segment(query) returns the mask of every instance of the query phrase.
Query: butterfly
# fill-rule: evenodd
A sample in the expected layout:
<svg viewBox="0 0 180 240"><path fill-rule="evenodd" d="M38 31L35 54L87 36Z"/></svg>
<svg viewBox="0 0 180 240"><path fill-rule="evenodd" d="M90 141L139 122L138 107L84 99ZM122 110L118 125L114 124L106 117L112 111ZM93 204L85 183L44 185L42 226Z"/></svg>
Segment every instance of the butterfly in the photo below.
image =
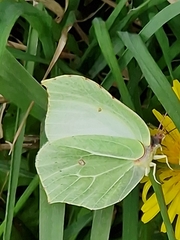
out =
<svg viewBox="0 0 180 240"><path fill-rule="evenodd" d="M151 161L154 159L164 158L164 155L156 156L156 151L160 146L160 142L156 141L152 142L149 130L144 121L134 112L122 103L113 97L102 87L96 83L82 76L74 75L64 75L41 82L47 88L48 96L48 108L45 123L45 130L48 141L39 151L36 158L36 166L42 185L46 192L49 204L58 202L81 206L94 210L105 208L122 200L133 190L143 177L148 175L151 166L155 175L156 164Z"/></svg>

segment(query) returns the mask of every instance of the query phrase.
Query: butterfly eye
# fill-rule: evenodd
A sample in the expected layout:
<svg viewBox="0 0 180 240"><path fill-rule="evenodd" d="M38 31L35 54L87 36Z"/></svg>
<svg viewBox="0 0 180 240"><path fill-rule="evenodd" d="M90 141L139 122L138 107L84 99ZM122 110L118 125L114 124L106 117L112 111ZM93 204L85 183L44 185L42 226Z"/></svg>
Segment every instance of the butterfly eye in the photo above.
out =
<svg viewBox="0 0 180 240"><path fill-rule="evenodd" d="M151 136L151 146L154 146L161 145L162 142L165 136L165 134L161 132L156 133L155 135Z"/></svg>

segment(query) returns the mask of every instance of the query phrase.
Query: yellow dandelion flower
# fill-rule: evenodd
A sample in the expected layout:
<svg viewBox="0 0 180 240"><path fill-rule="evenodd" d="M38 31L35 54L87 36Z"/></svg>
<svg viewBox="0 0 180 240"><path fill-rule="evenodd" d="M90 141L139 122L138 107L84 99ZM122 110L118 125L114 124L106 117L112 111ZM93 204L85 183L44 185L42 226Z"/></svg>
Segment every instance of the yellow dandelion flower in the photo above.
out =
<svg viewBox="0 0 180 240"><path fill-rule="evenodd" d="M180 82L178 80L174 80L173 83L173 87L172 88L179 99L180 99Z"/></svg>
<svg viewBox="0 0 180 240"><path fill-rule="evenodd" d="M167 116L162 116L158 111L154 110L153 111L154 114L163 127L167 132L167 134L162 143L162 151L168 158L168 163L177 165L179 168L174 170L161 168L158 170L159 178L162 184L162 189L168 210L168 214L171 222L176 221L175 228L175 236L177 240L180 240L180 206L179 202L180 198L180 141L180 134L171 119ZM160 211L155 194L153 194L149 197L147 197L152 184L148 178L143 188L142 199L144 203L142 207L143 215L142 220L145 224L155 217ZM173 89L180 100L180 84L176 79L173 83ZM161 230L162 232L166 232L166 229L164 223L162 223ZM162 160L165 161L165 159Z"/></svg>

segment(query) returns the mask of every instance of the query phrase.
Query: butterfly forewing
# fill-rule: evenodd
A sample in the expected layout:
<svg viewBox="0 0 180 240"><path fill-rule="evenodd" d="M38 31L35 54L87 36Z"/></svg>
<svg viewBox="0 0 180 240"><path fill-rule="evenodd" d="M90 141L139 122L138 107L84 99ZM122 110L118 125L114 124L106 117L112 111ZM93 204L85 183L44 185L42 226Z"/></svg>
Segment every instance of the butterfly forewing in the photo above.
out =
<svg viewBox="0 0 180 240"><path fill-rule="evenodd" d="M138 140L146 146L150 145L150 135L147 126L139 116L113 97L104 89L94 82L81 76L71 76L67 75L48 80L42 82L45 87L46 85L49 96L49 105L46 120L46 133L49 141L51 142L64 137L80 135L99 135L116 136L134 139Z"/></svg>

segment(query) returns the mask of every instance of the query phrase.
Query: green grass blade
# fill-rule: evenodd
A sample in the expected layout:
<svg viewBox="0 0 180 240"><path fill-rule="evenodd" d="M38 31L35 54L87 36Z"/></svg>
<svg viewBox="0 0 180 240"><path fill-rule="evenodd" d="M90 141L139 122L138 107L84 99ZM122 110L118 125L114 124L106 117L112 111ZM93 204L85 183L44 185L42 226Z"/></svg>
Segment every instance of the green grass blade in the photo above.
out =
<svg viewBox="0 0 180 240"><path fill-rule="evenodd" d="M15 215L21 210L28 199L33 192L37 187L39 183L39 178L37 174L28 186L17 202L14 208L14 211L13 216L17 216ZM0 237L1 237L4 231L5 224L5 220L1 223L0 228Z"/></svg>
<svg viewBox="0 0 180 240"><path fill-rule="evenodd" d="M24 192L18 200L14 208L14 215L15 217L17 213L21 210L23 206L26 202L27 200L33 192L38 186L39 182L39 178L38 175L36 175L28 186Z"/></svg>
<svg viewBox="0 0 180 240"><path fill-rule="evenodd" d="M122 29L127 29L130 24L145 12L146 12L153 6L155 6L162 3L165 0L145 0L147 1L140 2L140 3L135 9L134 5L133 7L124 18L115 25L111 31L116 32L121 30Z"/></svg>
<svg viewBox="0 0 180 240"><path fill-rule="evenodd" d="M23 119L26 117L27 112L22 110L18 109L17 118L17 123L16 132L18 131L17 130L21 125L23 123L22 128L18 137L17 141L14 146L14 149L12 153L11 164L9 181L8 188L8 192L6 210L5 223L3 239L5 240L9 240L11 236L11 231L14 212L14 208L16 191L18 183L19 173L21 160L22 148L24 137L25 129L25 125L23 122L27 119ZM37 48L38 36L36 31L32 29L31 34L30 33L28 39L30 44L33 40L31 39L36 40L32 42L35 43L36 42L36 44L30 45L29 43L27 48L30 53L36 53ZM28 72L32 74L34 70L34 63L30 63L26 62L25 66ZM34 36L30 35L33 34Z"/></svg>
<svg viewBox="0 0 180 240"><path fill-rule="evenodd" d="M170 61L172 62L175 57L177 57L180 52L179 46L180 44L180 40L176 40L170 47L169 51L168 55L169 53ZM158 67L159 65L161 69L164 69L166 67L166 63L163 56L162 56L158 62ZM173 73L174 75L174 72Z"/></svg>
<svg viewBox="0 0 180 240"><path fill-rule="evenodd" d="M1 61L0 62L0 86L1 84L0 92L6 99L14 103L15 104L20 108L25 111L28 107L32 101L34 101L34 105L31 111L31 114L36 118L40 120L44 118L46 110L47 102L47 94L46 92L40 85L14 58L7 50L0 56Z"/></svg>
<svg viewBox="0 0 180 240"><path fill-rule="evenodd" d="M139 88L139 84L142 74L140 69L139 66L138 67L135 60L133 61L131 61L128 66L128 82L127 84L128 90L131 96L131 98L134 104L135 108L136 111L138 115L142 117L143 115L143 113L141 103L141 95L142 91L140 87Z"/></svg>
<svg viewBox="0 0 180 240"><path fill-rule="evenodd" d="M79 217L78 218L77 220L72 223L65 229L64 234L64 239L62 240L73 240L78 239L77 237L80 231L92 221L92 212L88 212L90 213L87 213Z"/></svg>
<svg viewBox="0 0 180 240"><path fill-rule="evenodd" d="M112 40L112 44L114 49L114 53L117 54L121 52L123 50L124 46L120 43L119 43L117 34L116 33L121 30L128 27L134 20L138 18L138 16L142 14L143 12L148 11L148 9L155 5L157 5L163 1L164 0L158 0L160 1L155 0L151 1L147 0L147 1L141 4L137 7L130 10L129 11L127 15L121 20L117 21L116 25L110 30L110 35ZM88 72L89 76L89 77L93 79L104 67L105 69L106 63L101 53L101 55L99 55ZM107 29L109 30L109 21L111 17L111 15L110 15L106 22ZM112 13L113 14L116 10L118 6L119 5L123 3L121 0L119 3Z"/></svg>
<svg viewBox="0 0 180 240"><path fill-rule="evenodd" d="M42 58L37 55L32 55L17 49L11 47L7 47L7 50L17 59L23 60L26 61L31 61L37 63L42 63L48 65L50 61L50 60Z"/></svg>
<svg viewBox="0 0 180 240"><path fill-rule="evenodd" d="M112 222L112 218L113 214L114 206L110 206L110 207L103 209L95 211L94 211L92 224L91 235L90 240L108 240L109 238L110 230Z"/></svg>
<svg viewBox="0 0 180 240"><path fill-rule="evenodd" d="M126 50L120 59L118 60L119 68L122 70L126 67L132 58L132 56L131 52ZM109 71L109 72L105 78L104 79L102 85L105 89L109 89L112 85L114 81L114 79L113 75L111 71Z"/></svg>
<svg viewBox="0 0 180 240"><path fill-rule="evenodd" d="M168 38L165 32L162 27L155 33L155 35L156 37L160 47L161 47L161 48L163 55L164 58L169 71L170 75L173 81L174 78L173 77L171 62L171 57L169 53L170 51ZM152 9L155 10L149 14L150 19L152 19L155 15L156 13L157 15L157 11L156 9Z"/></svg>
<svg viewBox="0 0 180 240"><path fill-rule="evenodd" d="M25 2L18 2L11 0L1 1L0 3L1 19L0 26L2 30L0 42L0 51L4 51L5 49L6 43L9 36L10 32L18 17L23 16L30 24L33 28L37 30L39 37L40 40L42 44L44 52L46 57L52 57L52 56L54 49L53 39L52 32L52 28L55 24L50 16L41 11L29 4ZM5 14L2 13L7 13Z"/></svg>
<svg viewBox="0 0 180 240"><path fill-rule="evenodd" d="M38 39L38 35L37 31L30 26L29 31L29 35L30 37L28 39L27 49L27 53L29 53L35 55L36 55L37 51ZM25 66L25 67L30 74L31 72L32 76L34 71L35 62L30 61L26 61Z"/></svg>
<svg viewBox="0 0 180 240"><path fill-rule="evenodd" d="M31 101L34 101L35 103L31 112L32 115L40 120L44 117L47 103L47 96L45 90L37 83L33 77L29 75L26 71L12 56L5 48L7 40L9 36L11 30L15 22L19 16L23 16L38 33L38 36L42 44L44 51L45 56L49 59L52 57L54 50L53 34L52 30L54 29L55 24L50 16L29 4L25 2L15 2L11 0L7 0L0 3L1 17L0 28L3 29L0 40L0 66L1 70L0 77L0 83L2 87L0 91L3 96L14 103L19 107L25 111L29 105ZM33 88L34 94L31 93ZM7 14L2 14L5 12Z"/></svg>
<svg viewBox="0 0 180 240"><path fill-rule="evenodd" d="M91 79L94 79L96 75L97 76L99 72L103 70L107 64L106 60L105 60L103 55L101 53L99 56L93 64L88 72L88 76L89 75ZM120 40L116 38L118 37L112 38L111 40L113 48L114 54L116 54L122 52L123 52L124 46L121 42L118 41Z"/></svg>
<svg viewBox="0 0 180 240"><path fill-rule="evenodd" d="M153 17L141 31L140 34L142 38L144 41L148 39L159 29L166 23L175 17L180 13L180 3L178 0L176 3L168 5L168 6L163 9Z"/></svg>
<svg viewBox="0 0 180 240"><path fill-rule="evenodd" d="M127 1L123 0L119 1L119 2L114 10L109 17L107 21L107 28L109 31L112 26L116 18L117 18L124 6ZM97 41L96 39L92 39L94 40L92 41L87 49L83 55L83 56L80 61L78 67L79 68L81 67L84 62L88 57L91 53L94 47L97 46Z"/></svg>
<svg viewBox="0 0 180 240"><path fill-rule="evenodd" d="M141 31L139 34L144 42L145 42L166 23L178 15L180 11L179 12L180 6L180 2L178 1L177 3L171 4L166 7L152 18ZM122 71L128 64L131 60L133 56L131 52L127 49L118 61L119 66ZM112 72L109 72L109 73L103 82L103 86L107 89L109 89L112 84L114 80Z"/></svg>
<svg viewBox="0 0 180 240"><path fill-rule="evenodd" d="M39 238L41 240L51 240L49 239L63 240L64 230L64 222L65 208L65 204L58 203L56 204L52 204L50 205L47 200L47 197L41 185L40 187L40 214L39 235L40 233Z"/></svg>
<svg viewBox="0 0 180 240"><path fill-rule="evenodd" d="M130 240L128 239L134 240L138 240L138 222L139 204L139 187L137 186L123 201L123 234L122 239L125 240Z"/></svg>
<svg viewBox="0 0 180 240"><path fill-rule="evenodd" d="M110 37L105 23L103 20L99 19L95 18L97 19L94 19L93 24L95 31L96 36L100 47L105 59L109 66L111 70L115 80L118 86L123 102L131 108L133 109L134 108L129 94L120 70L118 65L116 57L114 53Z"/></svg>
<svg viewBox="0 0 180 240"><path fill-rule="evenodd" d="M162 217L163 220L167 231L168 239L171 240L176 240L175 237L171 222L170 221L168 214L167 209L165 202L164 197L162 190L161 185L156 182L153 175L153 169L151 169L149 176L150 180L154 190L159 206Z"/></svg>
<svg viewBox="0 0 180 240"><path fill-rule="evenodd" d="M109 17L106 22L107 29L110 30L110 29L118 16L119 16L121 11L125 5L127 1L125 0L121 0L114 9L110 16Z"/></svg>
<svg viewBox="0 0 180 240"><path fill-rule="evenodd" d="M122 40L127 47L131 52L137 61L150 87L153 91L165 109L173 120L179 130L180 128L180 124L179 120L180 112L179 105L179 101L166 78L148 51L144 43L141 39L139 35L131 34L124 32L118 32L119 35Z"/></svg>
<svg viewBox="0 0 180 240"><path fill-rule="evenodd" d="M15 198L18 181L20 165L21 162L22 146L24 138L24 136L25 126L23 126L20 133L18 138L14 146L14 149L12 153L11 163L10 170L8 186L8 191L6 207L5 222L4 232L3 236L3 240L10 240L11 234L12 225L14 210ZM25 113L20 110L18 110L17 117L17 125L16 129L18 129L18 127L21 123L22 122L25 115Z"/></svg>

